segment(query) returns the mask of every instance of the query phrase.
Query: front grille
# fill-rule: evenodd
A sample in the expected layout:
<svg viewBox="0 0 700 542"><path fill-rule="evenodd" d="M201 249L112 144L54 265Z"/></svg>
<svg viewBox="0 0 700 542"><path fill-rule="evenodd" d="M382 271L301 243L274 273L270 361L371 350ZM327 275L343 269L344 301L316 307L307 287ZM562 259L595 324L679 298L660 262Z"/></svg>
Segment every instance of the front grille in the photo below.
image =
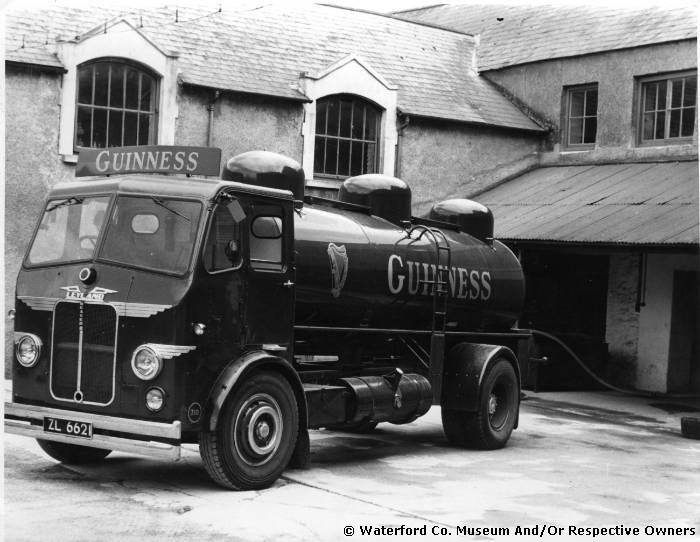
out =
<svg viewBox="0 0 700 542"><path fill-rule="evenodd" d="M113 400L114 386L115 354L117 317L115 309L110 305L63 301L56 304L54 315L51 376L52 393L57 399L105 405Z"/></svg>

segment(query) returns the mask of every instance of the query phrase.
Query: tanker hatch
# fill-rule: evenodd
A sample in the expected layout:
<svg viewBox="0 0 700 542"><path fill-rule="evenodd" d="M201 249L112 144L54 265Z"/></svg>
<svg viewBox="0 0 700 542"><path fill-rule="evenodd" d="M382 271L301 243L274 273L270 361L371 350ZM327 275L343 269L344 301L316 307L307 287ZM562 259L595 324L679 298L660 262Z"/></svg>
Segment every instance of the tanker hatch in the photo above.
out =
<svg viewBox="0 0 700 542"><path fill-rule="evenodd" d="M402 225L411 220L411 190L405 182L398 178L380 174L365 174L346 179L341 186L338 199L343 202L361 205L370 208L370 213L398 225Z"/></svg>
<svg viewBox="0 0 700 542"><path fill-rule="evenodd" d="M450 199L436 204L432 207L429 217L431 219L450 223L458 226L462 232L469 234L478 239L489 244L493 242L494 228L494 219L491 210L487 207L477 202L466 199Z"/></svg>
<svg viewBox="0 0 700 542"><path fill-rule="evenodd" d="M234 156L228 160L222 172L221 179L259 186L292 191L295 200L304 200L305 174L300 164L291 158L276 153L265 151L250 151Z"/></svg>

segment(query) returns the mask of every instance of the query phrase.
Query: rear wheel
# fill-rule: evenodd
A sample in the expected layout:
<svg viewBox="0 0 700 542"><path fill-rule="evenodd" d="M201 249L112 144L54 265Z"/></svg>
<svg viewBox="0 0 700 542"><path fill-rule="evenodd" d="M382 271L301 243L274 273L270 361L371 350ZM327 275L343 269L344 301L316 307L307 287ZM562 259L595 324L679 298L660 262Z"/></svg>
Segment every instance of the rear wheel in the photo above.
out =
<svg viewBox="0 0 700 542"><path fill-rule="evenodd" d="M519 401L519 388L517 376L510 362L502 357L493 362L487 370L482 383L478 408L477 412L467 412L459 410L443 408L442 413L443 428L450 443L458 446L485 449L497 449L505 446L513 430L517 416Z"/></svg>
<svg viewBox="0 0 700 542"><path fill-rule="evenodd" d="M299 420L296 399L289 383L283 376L272 372L260 372L247 377L234 390L225 403L217 430L200 434L200 453L209 476L218 484L229 489L244 490L261 489L269 486L279 477L286 467L294 450L298 432Z"/></svg>
<svg viewBox="0 0 700 542"><path fill-rule="evenodd" d="M94 463L101 461L111 453L111 450L90 447L59 442L37 439L37 442L43 451L56 460L65 464L74 465Z"/></svg>

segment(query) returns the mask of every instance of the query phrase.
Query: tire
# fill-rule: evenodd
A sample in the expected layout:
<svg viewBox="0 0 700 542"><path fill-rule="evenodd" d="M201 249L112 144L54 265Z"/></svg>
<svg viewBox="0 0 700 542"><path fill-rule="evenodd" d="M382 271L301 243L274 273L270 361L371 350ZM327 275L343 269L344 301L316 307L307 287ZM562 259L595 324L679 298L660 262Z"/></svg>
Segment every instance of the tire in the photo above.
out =
<svg viewBox="0 0 700 542"><path fill-rule="evenodd" d="M700 418L690 417L681 417L681 432L683 436L687 438L696 439L700 440Z"/></svg>
<svg viewBox="0 0 700 542"><path fill-rule="evenodd" d="M213 432L201 432L200 437L200 452L206 471L215 483L227 489L240 490L254 490L269 487L281 474L287 466L294 450L298 434L299 420L297 402L290 384L282 375L272 372L258 372L246 377L236 386L224 405L217 429Z"/></svg>
<svg viewBox="0 0 700 542"><path fill-rule="evenodd" d="M103 449L52 441L37 439L37 442L44 452L54 459L62 463L70 465L77 465L95 463L100 462L111 453L111 450Z"/></svg>
<svg viewBox="0 0 700 542"><path fill-rule="evenodd" d="M491 363L484 376L480 391L478 410L474 412L442 408L443 428L449 442L456 446L489 450L503 448L509 439L516 421L519 405L519 385L516 373L508 360L500 358Z"/></svg>

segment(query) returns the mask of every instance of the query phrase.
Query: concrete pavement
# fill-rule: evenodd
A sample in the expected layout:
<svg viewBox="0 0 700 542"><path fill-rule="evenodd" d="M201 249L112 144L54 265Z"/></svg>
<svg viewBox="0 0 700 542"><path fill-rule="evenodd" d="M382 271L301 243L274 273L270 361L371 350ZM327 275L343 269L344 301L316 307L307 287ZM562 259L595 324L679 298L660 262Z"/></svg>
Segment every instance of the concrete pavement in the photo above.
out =
<svg viewBox="0 0 700 542"><path fill-rule="evenodd" d="M46 457L32 440L8 435L5 441L6 541L145 540L335 540L385 538L361 535L361 527L426 527L427 536L385 536L392 540L438 539L447 536L478 540L511 539L487 534L467 536L466 529L507 528L513 536L515 529L540 525L567 530L570 526L589 528L622 524L638 528L695 528L696 541L700 531L700 441L680 438L680 416L694 413L696 402L660 398L647 399L603 392L527 393L521 412L521 424L504 451L482 452L450 448L442 432L439 409L433 408L426 416L407 426L382 425L370 436L314 430L312 437L312 469L288 471L270 490L232 494L209 483L195 447L188 447L181 462L165 463L116 453L99 466L67 468ZM355 529L354 537L345 536L346 526Z"/></svg>

